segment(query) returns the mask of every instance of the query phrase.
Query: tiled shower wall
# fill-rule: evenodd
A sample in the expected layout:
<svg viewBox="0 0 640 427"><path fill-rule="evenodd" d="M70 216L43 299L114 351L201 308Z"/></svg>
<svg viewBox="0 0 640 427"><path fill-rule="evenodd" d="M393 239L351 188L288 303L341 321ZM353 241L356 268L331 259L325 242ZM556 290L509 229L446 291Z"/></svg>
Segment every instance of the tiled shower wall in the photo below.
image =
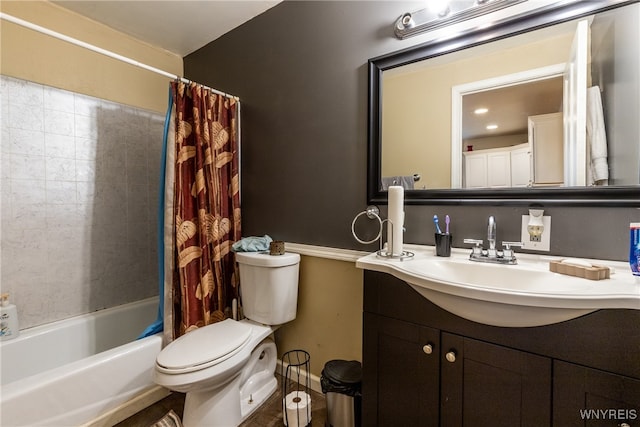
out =
<svg viewBox="0 0 640 427"><path fill-rule="evenodd" d="M25 81L1 76L2 101L1 254L0 286L3 292L9 292L18 309L21 329L157 295L156 247L157 199L164 116L160 114Z"/></svg>

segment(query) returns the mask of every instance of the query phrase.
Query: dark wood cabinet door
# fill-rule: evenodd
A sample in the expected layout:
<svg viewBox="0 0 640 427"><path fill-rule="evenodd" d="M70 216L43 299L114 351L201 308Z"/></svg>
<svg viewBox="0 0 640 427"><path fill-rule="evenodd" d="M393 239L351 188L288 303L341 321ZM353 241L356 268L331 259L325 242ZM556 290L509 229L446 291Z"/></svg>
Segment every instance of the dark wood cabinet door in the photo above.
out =
<svg viewBox="0 0 640 427"><path fill-rule="evenodd" d="M597 427L620 426L626 424L631 426L640 425L640 380L630 378L561 361L554 361L554 381L553 416L554 426L563 427Z"/></svg>
<svg viewBox="0 0 640 427"><path fill-rule="evenodd" d="M542 427L551 425L551 359L443 332L441 348L441 427L484 426L498 427L503 426Z"/></svg>
<svg viewBox="0 0 640 427"><path fill-rule="evenodd" d="M368 313L364 313L363 372L363 426L438 426L439 392L439 330Z"/></svg>

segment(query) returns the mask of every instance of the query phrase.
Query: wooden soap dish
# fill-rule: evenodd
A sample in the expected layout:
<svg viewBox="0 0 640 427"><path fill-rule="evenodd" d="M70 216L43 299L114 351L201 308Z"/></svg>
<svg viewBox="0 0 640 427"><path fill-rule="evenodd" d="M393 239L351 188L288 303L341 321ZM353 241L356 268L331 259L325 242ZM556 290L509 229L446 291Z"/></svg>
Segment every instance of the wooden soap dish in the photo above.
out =
<svg viewBox="0 0 640 427"><path fill-rule="evenodd" d="M570 264L563 264L562 261L550 261L549 266L551 272L584 278L591 280L601 280L610 278L610 269L605 266L601 266L593 265L592 267L578 266Z"/></svg>

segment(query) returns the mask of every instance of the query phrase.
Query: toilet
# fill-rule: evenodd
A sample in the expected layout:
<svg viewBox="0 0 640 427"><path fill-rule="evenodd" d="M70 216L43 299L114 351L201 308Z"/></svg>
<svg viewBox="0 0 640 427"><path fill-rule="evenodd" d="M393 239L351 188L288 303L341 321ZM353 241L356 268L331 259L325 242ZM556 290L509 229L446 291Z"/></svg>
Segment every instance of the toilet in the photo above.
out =
<svg viewBox="0 0 640 427"><path fill-rule="evenodd" d="M242 304L245 319L238 321L229 319L199 328L180 337L169 344L157 355L153 378L156 383L171 390L186 393L183 421L184 427L236 427L258 408L278 388L275 374L277 354L273 333L280 325L295 319L297 307L298 279L300 255L291 253L275 256L264 253L239 252L235 254L239 267Z"/></svg>

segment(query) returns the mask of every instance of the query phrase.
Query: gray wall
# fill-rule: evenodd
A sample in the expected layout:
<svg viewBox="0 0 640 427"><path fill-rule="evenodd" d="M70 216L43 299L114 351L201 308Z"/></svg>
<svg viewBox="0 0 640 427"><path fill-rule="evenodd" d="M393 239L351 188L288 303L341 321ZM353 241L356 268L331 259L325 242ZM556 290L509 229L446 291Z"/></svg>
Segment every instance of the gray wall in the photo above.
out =
<svg viewBox="0 0 640 427"><path fill-rule="evenodd" d="M420 3L365 1L292 2L286 1L185 58L185 73L188 78L237 95L242 101L242 185L243 235L271 235L274 239L332 247L374 250L376 246L360 246L351 235L351 220L366 207L367 119L367 59L424 42L421 37L400 41L392 36L392 22L403 13L423 7ZM628 229L630 221L640 221L640 212L634 208L555 208L545 210L552 216L551 254L625 260L628 253ZM467 206L406 206L406 242L434 244L432 216L448 213L452 218L454 246L465 247L461 239L485 237L487 216L496 215L499 240L518 240L520 235L521 215L528 213L525 207Z"/></svg>

